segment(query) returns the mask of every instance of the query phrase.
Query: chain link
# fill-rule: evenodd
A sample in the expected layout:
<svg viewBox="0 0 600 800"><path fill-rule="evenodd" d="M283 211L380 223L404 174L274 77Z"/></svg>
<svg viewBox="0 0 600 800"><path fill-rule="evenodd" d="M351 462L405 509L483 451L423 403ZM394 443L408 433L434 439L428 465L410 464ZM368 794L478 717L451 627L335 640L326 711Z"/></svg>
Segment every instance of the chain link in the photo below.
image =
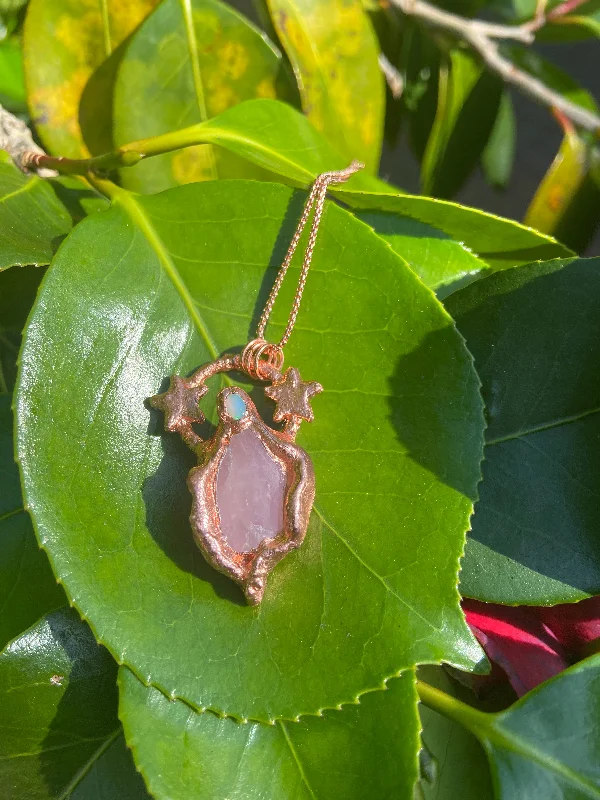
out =
<svg viewBox="0 0 600 800"><path fill-rule="evenodd" d="M314 207L315 211L292 308L288 320L286 328L277 348L282 349L289 340L296 321L311 262L320 223L324 208L325 198L328 186L333 183L343 183L356 172L365 166L357 161L353 161L348 167L342 170L323 173L317 177L312 187L304 207L302 215L267 301L259 322L256 335L258 340L264 340L264 333L276 299L306 224Z"/></svg>

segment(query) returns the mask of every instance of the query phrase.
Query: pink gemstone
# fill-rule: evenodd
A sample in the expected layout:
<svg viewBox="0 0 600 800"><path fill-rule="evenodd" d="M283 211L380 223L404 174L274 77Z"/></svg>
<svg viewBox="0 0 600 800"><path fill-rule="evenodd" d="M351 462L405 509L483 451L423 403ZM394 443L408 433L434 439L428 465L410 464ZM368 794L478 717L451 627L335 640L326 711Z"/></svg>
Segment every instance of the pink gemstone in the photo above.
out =
<svg viewBox="0 0 600 800"><path fill-rule="evenodd" d="M271 457L257 434L248 428L233 435L219 467L216 486L216 497L223 537L236 552L247 552L255 549L263 539L274 537L283 531L283 515L286 485L286 478L282 466Z"/></svg>

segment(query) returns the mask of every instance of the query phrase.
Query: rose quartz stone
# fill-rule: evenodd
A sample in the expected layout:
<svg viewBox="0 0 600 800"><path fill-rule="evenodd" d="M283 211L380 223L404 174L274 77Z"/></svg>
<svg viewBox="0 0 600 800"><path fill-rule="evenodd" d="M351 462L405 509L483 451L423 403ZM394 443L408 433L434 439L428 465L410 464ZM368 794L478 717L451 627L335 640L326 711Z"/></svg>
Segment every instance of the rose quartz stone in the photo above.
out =
<svg viewBox="0 0 600 800"><path fill-rule="evenodd" d="M222 535L230 546L238 552L247 552L256 548L263 539L273 537L281 533L283 529L283 517L286 483L283 468L272 458L256 433L249 428L233 435L219 467L216 485L216 497L220 518Z"/></svg>

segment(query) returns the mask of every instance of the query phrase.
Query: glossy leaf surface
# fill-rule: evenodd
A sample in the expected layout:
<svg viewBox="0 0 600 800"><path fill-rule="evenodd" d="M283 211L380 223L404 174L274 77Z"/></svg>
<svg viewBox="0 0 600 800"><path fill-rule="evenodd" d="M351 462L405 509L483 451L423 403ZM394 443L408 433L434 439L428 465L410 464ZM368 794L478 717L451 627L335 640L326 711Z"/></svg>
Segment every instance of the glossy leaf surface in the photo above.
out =
<svg viewBox="0 0 600 800"><path fill-rule="evenodd" d="M116 144L122 144L168 132L203 121L245 100L255 97L276 97L279 89L284 98L287 93L281 55L265 36L238 12L219 0L164 0L140 27L128 45L119 69L115 93L114 123ZM230 153L205 144L154 158L122 172L123 184L133 190L152 193L180 184L226 177L254 177L261 174L256 167Z"/></svg>
<svg viewBox="0 0 600 800"><path fill-rule="evenodd" d="M452 296L446 303L475 358L488 417L483 478L461 574L461 590L465 595L492 602L543 605L574 601L600 592L600 548L597 535L600 514L596 500L600 430L600 379L597 367L600 325L596 308L600 297L600 259L541 263L494 275Z"/></svg>
<svg viewBox="0 0 600 800"><path fill-rule="evenodd" d="M3 798L7 800L114 800L118 797L129 800L150 800L125 748L121 727L117 717L116 666L106 651L97 645L87 626L82 623L75 612L67 609L51 613L9 644L0 656L0 777Z"/></svg>
<svg viewBox="0 0 600 800"><path fill-rule="evenodd" d="M123 192L113 209L83 221L63 246L46 278L23 348L19 401L19 449L26 489L40 537L68 591L101 640L140 677L197 707L210 707L240 718L294 717L347 701L418 661L448 660L470 669L481 656L457 606L456 569L478 477L483 424L477 381L469 356L446 313L408 267L369 228L333 204L327 206L301 315L285 357L306 377L322 379L326 390L315 402L316 423L302 431L299 440L313 458L317 476L317 499L306 543L276 567L261 607L246 607L238 588L206 565L192 541L188 520L190 501L184 478L193 462L179 441L161 434L162 419L149 413L144 403L173 372L182 374L249 339L256 313L284 253L305 197L282 186L257 182L221 181L179 187L154 197L135 197ZM277 338L287 317L298 272L293 269L279 300L269 335ZM53 392L45 390L51 373Z"/></svg>
<svg viewBox="0 0 600 800"><path fill-rule="evenodd" d="M270 15L279 38L293 66L300 91L304 111L316 129L349 160L357 159L364 162L369 172L376 172L380 156L385 108L384 80L378 64L379 47L368 17L359 0L267 0Z"/></svg>
<svg viewBox="0 0 600 800"><path fill-rule="evenodd" d="M493 269L501 269L536 260L572 255L571 251L550 237L512 221L446 201L400 193L396 188L362 173L357 173L342 188L332 189L335 194L353 208L409 217L441 231L458 242L462 242ZM285 104L270 100L253 100L239 105L205 123L188 129L180 144L202 141L221 145L298 185L307 186L321 172L346 167L348 162L332 148L301 114ZM426 264L419 267L425 275Z"/></svg>
<svg viewBox="0 0 600 800"><path fill-rule="evenodd" d="M120 700L119 713L137 764L153 794L173 800L209 800L226 796L230 800L261 800L266 797L306 800L337 798L341 800L358 800L367 794L373 800L392 797L409 798L417 776L418 720L413 672L389 682L387 691L373 692L363 696L359 705L344 707L343 711L327 711L321 718L307 717L296 723L280 721L273 726L257 723L241 723L209 713L197 713L179 701L171 702L156 689L146 687L126 668L122 667L119 674Z"/></svg>
<svg viewBox="0 0 600 800"><path fill-rule="evenodd" d="M28 514L23 507L18 472L13 455L13 418L10 406L11 397L3 394L0 398L0 508L0 650L13 638L31 626L44 614L65 604L66 599L51 570L46 555L39 549Z"/></svg>
<svg viewBox="0 0 600 800"><path fill-rule="evenodd" d="M157 0L32 0L29 4L24 32L25 71L30 112L46 148L53 154L76 158L88 155L88 149L84 142L80 125L80 102L88 81L94 72L132 32L156 4ZM101 73L94 92L94 128L105 127L110 121L110 95L106 93L106 81L110 79Z"/></svg>
<svg viewBox="0 0 600 800"><path fill-rule="evenodd" d="M35 175L27 176L20 172L6 153L0 151L0 270L16 265L41 264L48 264L56 247L71 227L71 219L49 185Z"/></svg>

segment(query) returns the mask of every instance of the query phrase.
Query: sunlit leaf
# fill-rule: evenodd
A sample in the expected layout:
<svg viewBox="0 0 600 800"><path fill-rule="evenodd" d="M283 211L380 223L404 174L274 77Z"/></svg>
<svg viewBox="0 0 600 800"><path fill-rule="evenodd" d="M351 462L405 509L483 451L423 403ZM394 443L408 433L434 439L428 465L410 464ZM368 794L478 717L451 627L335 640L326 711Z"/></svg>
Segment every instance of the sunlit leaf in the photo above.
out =
<svg viewBox="0 0 600 800"><path fill-rule="evenodd" d="M488 265L471 252L464 244L456 241L438 229L405 216L374 212L357 212L357 217L366 223L400 255L429 287L435 290L441 300L461 286L490 272Z"/></svg>
<svg viewBox="0 0 600 800"><path fill-rule="evenodd" d="M50 614L9 644L0 656L0 778L3 800L133 800L150 800L124 743L122 731L117 715L116 666L106 651L97 645L87 626L81 622L74 611L62 610Z"/></svg>
<svg viewBox="0 0 600 800"><path fill-rule="evenodd" d="M578 252L583 252L591 240L600 220L600 190L590 173L593 168L593 163L598 160L598 148L582 139L577 131L569 126L556 156L538 188L526 213L525 222L541 231L555 236Z"/></svg>
<svg viewBox="0 0 600 800"><path fill-rule="evenodd" d="M159 0L36 0L31 0L28 7L24 35L25 68L30 112L42 139L49 151L61 156L78 157L87 155L89 143L84 142L80 125L80 102L87 83L94 72L117 48L153 8ZM99 80L93 100L95 104L95 127L106 126L110 121L110 80L101 84Z"/></svg>
<svg viewBox="0 0 600 800"><path fill-rule="evenodd" d="M306 717L297 722L279 721L273 726L256 723L241 724L231 719L220 719L209 712L197 713L179 701L171 702L156 689L146 687L124 666L119 672L120 710L128 744L133 750L137 764L154 796L177 800L210 800L227 797L231 800L260 800L271 798L362 800L367 795L370 800L383 800L390 797L409 798L417 776L418 720L413 672L389 682L387 691L373 692L363 696L359 705L344 707L343 711L328 711L321 717Z"/></svg>
<svg viewBox="0 0 600 800"><path fill-rule="evenodd" d="M376 172L380 156L385 108L384 82L378 63L379 47L368 17L359 0L266 0L272 20L280 40L294 68L302 99L303 109L312 123L348 160L357 159L363 161L370 172Z"/></svg>
<svg viewBox="0 0 600 800"><path fill-rule="evenodd" d="M58 244L71 227L71 219L49 185L35 175L26 176L17 169L8 155L0 150L0 270L17 265L39 265L48 264Z"/></svg>
<svg viewBox="0 0 600 800"><path fill-rule="evenodd" d="M600 548L597 534L600 518L597 500L600 429L600 374L598 370L600 324L597 309L600 298L600 259L543 262L491 276L448 298L448 307L475 358L488 416L486 456L476 509L461 572L461 590L465 595L492 602L543 605L575 601L600 592Z"/></svg>
<svg viewBox="0 0 600 800"><path fill-rule="evenodd" d="M571 251L550 237L512 221L475 209L464 207L455 203L401 193L390 185L359 172L340 188L333 188L333 192L346 203L356 209L394 214L416 220L439 230L456 241L465 245L494 269L501 269L536 260L571 255ZM206 142L220 145L287 179L295 185L306 186L321 172L346 166L348 161L333 149L302 115L286 104L270 100L253 100L239 105L206 122L182 131L178 139L182 147L192 142ZM420 265L419 274L425 274L426 265Z"/></svg>
<svg viewBox="0 0 600 800"><path fill-rule="evenodd" d="M144 403L172 372L184 373L249 339L257 301L274 278L267 266L279 264L305 198L284 186L258 182L218 181L179 187L149 198L120 193L114 208L83 220L62 247L45 279L23 347L18 409L19 449L26 494L40 537L69 593L102 641L141 678L196 707L209 707L242 718L289 718L346 702L416 662L445 660L472 669L481 655L460 613L455 585L457 565L477 483L483 422L477 381L469 355L447 314L404 262L365 225L334 204L328 204L301 313L285 358L308 378L322 380L326 390L315 403L316 423L301 432L300 441L312 455L317 475L317 499L306 543L278 564L261 607L247 607L237 586L207 566L193 543L188 520L190 501L184 478L193 461L175 436L160 435L161 421L150 415ZM276 339L288 314L298 272L293 268L277 306L270 334Z"/></svg>
<svg viewBox="0 0 600 800"><path fill-rule="evenodd" d="M116 144L121 144L169 132L207 119L243 101L256 97L287 97L290 93L282 67L281 55L262 33L236 11L219 0L165 0L140 27L129 43L120 66L116 85L114 119ZM122 173L123 184L136 191L155 192L175 185L220 177L254 177L262 175L260 170L229 152L205 144L154 158Z"/></svg>

